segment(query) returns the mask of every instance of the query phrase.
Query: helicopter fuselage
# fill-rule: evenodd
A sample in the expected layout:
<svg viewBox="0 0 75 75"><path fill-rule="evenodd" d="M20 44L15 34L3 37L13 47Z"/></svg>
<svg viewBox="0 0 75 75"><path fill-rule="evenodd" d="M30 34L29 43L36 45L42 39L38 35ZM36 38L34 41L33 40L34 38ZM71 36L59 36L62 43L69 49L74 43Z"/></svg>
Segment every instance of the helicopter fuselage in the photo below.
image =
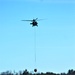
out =
<svg viewBox="0 0 75 75"><path fill-rule="evenodd" d="M32 23L29 23L33 26L38 26L38 23L34 20L33 19Z"/></svg>

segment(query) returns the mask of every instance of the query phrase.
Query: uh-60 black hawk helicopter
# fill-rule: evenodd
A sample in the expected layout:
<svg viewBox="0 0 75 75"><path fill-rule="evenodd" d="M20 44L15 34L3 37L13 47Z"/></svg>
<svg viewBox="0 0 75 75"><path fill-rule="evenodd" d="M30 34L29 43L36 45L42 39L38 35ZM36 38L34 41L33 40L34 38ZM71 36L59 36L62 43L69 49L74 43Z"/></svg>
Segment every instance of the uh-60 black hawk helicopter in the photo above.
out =
<svg viewBox="0 0 75 75"><path fill-rule="evenodd" d="M35 18L37 19L29 20L20 20L23 21L31 21L31 23L29 23L33 26L31 27L35 26L38 26L38 22L37 21L43 20L41 19Z"/></svg>

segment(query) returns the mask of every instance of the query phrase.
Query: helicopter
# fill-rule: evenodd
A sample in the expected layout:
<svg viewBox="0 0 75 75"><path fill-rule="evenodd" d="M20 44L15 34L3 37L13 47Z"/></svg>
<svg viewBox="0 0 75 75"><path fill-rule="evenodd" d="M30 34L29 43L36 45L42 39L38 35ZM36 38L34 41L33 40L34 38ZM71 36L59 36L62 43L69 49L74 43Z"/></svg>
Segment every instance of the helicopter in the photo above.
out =
<svg viewBox="0 0 75 75"><path fill-rule="evenodd" d="M37 19L29 20L20 20L23 21L31 21L31 23L29 23L33 26L31 27L37 26L38 28L38 22L36 22L42 19L35 18Z"/></svg>

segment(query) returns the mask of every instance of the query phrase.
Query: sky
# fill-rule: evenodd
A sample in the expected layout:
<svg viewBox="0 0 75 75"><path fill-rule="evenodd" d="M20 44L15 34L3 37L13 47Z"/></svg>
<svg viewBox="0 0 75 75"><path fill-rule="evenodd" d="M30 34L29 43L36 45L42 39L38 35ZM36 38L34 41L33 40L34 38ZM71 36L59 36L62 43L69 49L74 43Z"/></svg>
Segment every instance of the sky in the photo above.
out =
<svg viewBox="0 0 75 75"><path fill-rule="evenodd" d="M16 71L27 69L29 71L33 71L36 67L38 71L39 72L56 72L54 73L66 72L70 69L75 69L75 31L75 0L37 0L0 0L0 72L7 71L7 70ZM30 24L30 22L24 22L20 20L31 20L36 18L41 19L44 19L40 21L38 21L38 27L32 27ZM36 63L35 60L35 50L36 52Z"/></svg>

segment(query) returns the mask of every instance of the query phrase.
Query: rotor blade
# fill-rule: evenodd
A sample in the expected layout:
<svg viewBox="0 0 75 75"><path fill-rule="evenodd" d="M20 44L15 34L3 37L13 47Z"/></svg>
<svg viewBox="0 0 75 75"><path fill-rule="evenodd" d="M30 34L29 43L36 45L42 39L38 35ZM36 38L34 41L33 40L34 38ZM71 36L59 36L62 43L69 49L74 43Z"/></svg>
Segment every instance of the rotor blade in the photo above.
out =
<svg viewBox="0 0 75 75"><path fill-rule="evenodd" d="M38 18L34 19L37 20L38 20Z"/></svg>
<svg viewBox="0 0 75 75"><path fill-rule="evenodd" d="M46 20L44 19L37 19L37 21Z"/></svg>
<svg viewBox="0 0 75 75"><path fill-rule="evenodd" d="M20 20L23 21L34 21L32 20Z"/></svg>

